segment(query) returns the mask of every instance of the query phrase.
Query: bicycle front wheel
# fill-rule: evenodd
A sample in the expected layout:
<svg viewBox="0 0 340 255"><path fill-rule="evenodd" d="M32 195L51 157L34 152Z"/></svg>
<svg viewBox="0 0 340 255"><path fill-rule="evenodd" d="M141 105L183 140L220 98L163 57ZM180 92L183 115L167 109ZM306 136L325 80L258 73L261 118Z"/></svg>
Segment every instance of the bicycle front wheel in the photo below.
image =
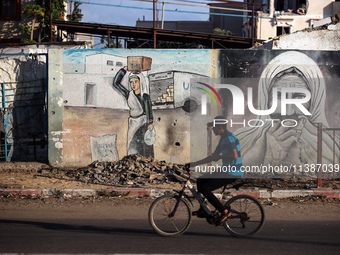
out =
<svg viewBox="0 0 340 255"><path fill-rule="evenodd" d="M223 224L225 228L228 232L234 236L248 236L253 234L260 230L263 225L265 218L265 214L262 206L260 202L255 198L251 196L247 195L239 195L232 198L227 202L225 206L237 212L237 213L232 212L232 214Z"/></svg>
<svg viewBox="0 0 340 255"><path fill-rule="evenodd" d="M169 194L170 195L164 195L156 199L152 204L149 210L149 220L150 224L155 231L159 234L163 236L177 236L182 234L189 228L192 219L190 206L186 200L182 199L180 201L177 209L173 217L171 214L173 211L178 199L178 196Z"/></svg>

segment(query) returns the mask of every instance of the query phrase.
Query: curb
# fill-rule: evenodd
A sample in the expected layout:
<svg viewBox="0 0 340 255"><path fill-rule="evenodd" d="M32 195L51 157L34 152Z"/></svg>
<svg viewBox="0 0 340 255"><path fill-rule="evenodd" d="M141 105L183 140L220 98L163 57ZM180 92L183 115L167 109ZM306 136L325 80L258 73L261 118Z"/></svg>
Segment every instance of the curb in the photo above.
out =
<svg viewBox="0 0 340 255"><path fill-rule="evenodd" d="M167 192L171 191L171 189L130 189L119 188L115 189L0 189L0 195L9 195L13 194L26 195L37 196L41 195L46 196L60 195L75 196L85 197L101 195L106 194L110 196L120 196L141 197L143 196L158 197L162 195ZM311 190L276 190L272 191L262 190L245 190L239 191L233 190L229 190L229 195L239 195L243 194L250 195L256 198L279 198L302 197L311 196L313 195L318 196L322 195L331 198L340 198L340 190L326 189L313 189ZM220 195L218 192L216 195Z"/></svg>

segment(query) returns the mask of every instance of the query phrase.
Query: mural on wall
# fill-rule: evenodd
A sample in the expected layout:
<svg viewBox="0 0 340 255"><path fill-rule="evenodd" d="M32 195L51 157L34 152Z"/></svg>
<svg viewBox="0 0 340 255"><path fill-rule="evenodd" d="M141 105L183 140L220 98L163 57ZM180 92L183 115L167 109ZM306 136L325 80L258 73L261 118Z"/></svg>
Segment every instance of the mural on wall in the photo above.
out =
<svg viewBox="0 0 340 255"><path fill-rule="evenodd" d="M231 56L226 53L223 57L225 61L224 72L225 78L239 76L238 86L246 92L248 87L253 88L253 95L249 95L256 110L266 110L271 109L275 98L277 107L270 114L258 115L251 114L248 110L245 114L245 121L239 117L238 122L245 125L234 125L233 129L240 141L244 165L253 166L267 165L278 166L292 166L298 168L310 167L308 165L317 163L317 125L321 122L324 128L330 128L328 119L332 119L332 127L338 127L338 102L332 95L339 95L338 77L339 65L335 58L328 58L329 64L326 59L329 53L315 52L311 53L315 60L303 52L289 51L281 52L258 52L254 54L246 54L244 62L239 59L234 62L233 58L238 55ZM322 138L323 142L322 147L322 164L339 164L339 156L333 157L334 149L338 156L339 148L338 137L334 139L329 133L324 132ZM300 93L304 89L310 92L311 98L301 105L294 104L295 100L307 98L306 93ZM282 114L281 104L284 99L287 114ZM226 109L225 115L236 120L235 116L231 116L231 109ZM312 115L304 114L304 108ZM237 69L241 70L235 73L229 71ZM324 68L325 78L320 68ZM253 84L257 79L257 85ZM259 76L260 78L249 78ZM328 85L326 90L326 80ZM319 61L319 64L314 61ZM293 104L286 104L288 102Z"/></svg>
<svg viewBox="0 0 340 255"><path fill-rule="evenodd" d="M216 70L216 65L211 64L211 50L138 50L104 49L102 50L63 50L49 52L61 58L55 62L63 64L50 65L50 74L63 74L50 77L51 83L55 83L56 92L51 92L50 97L57 102L51 104L49 108L53 111L53 105L57 108L62 107L62 112L49 117L51 125L56 126L60 113L63 120L62 126L63 130L52 134L59 134L52 141L59 139L59 145L50 144L50 155L59 155L55 158L62 158L62 165L69 166L87 165L94 160L112 161L130 154L139 154L148 157L180 163L186 163L190 152L189 135L190 130L189 119L199 112L199 95L190 91L190 82L191 78L210 77ZM104 142L108 137L116 137L112 154L103 150L109 144ZM56 72L56 67L63 71Z"/></svg>
<svg viewBox="0 0 340 255"><path fill-rule="evenodd" d="M177 163L185 163L206 156L218 140L214 135L209 141L206 123L212 117L223 114L229 122L228 129L239 137L244 165L296 165L297 167L317 163L317 124L322 123L324 128L330 127L334 128L339 127L339 116L340 102L337 97L340 93L339 79L340 69L338 52L306 51L220 50L128 50L106 49L104 50L52 50L49 54L51 58L49 73L49 113L49 129L51 134L49 148L50 158L55 157L51 163L67 166L83 166L91 163L92 159L103 160L115 160L130 154L138 153L145 156ZM214 92L207 96L207 116L202 115L202 92L193 81L203 81L213 87L217 84L232 84L244 94L244 115L234 114L233 104L240 101L227 88L216 88L222 103L213 104ZM334 150L339 156L339 132L335 139L327 131L323 131L323 164L332 164ZM255 111L274 110L262 116ZM296 100L306 100L306 102L295 104ZM115 138L114 142L106 141L107 138ZM248 100L255 110L249 109ZM284 107L286 114L281 114ZM337 165L340 159L335 158ZM252 88L252 96L248 90ZM311 114L306 114L303 109Z"/></svg>

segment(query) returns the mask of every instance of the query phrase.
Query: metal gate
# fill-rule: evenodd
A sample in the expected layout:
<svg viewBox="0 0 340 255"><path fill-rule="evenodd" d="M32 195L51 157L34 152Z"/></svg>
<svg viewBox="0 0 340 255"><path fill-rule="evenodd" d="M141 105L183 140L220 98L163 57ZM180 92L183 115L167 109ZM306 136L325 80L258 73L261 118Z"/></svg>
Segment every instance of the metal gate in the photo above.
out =
<svg viewBox="0 0 340 255"><path fill-rule="evenodd" d="M323 127L322 123L318 123L318 130L317 153L317 162L316 166L317 176L317 187L321 187L323 183L331 182L335 183L336 182L340 182L340 161L339 163L340 157L340 128L327 128ZM323 144L325 145L326 138L332 143L328 145L332 151L332 155L328 155L330 162L324 162L323 159L325 155L324 153Z"/></svg>
<svg viewBox="0 0 340 255"><path fill-rule="evenodd" d="M0 144L0 161L32 161L47 162L47 81L47 54L6 54L0 56L5 64L11 63L16 65L14 69L18 74L13 72L14 78L8 75L13 81L0 83L0 109L1 113L0 128L1 139ZM39 60L39 55L44 55L43 61ZM24 56L22 60L17 59Z"/></svg>

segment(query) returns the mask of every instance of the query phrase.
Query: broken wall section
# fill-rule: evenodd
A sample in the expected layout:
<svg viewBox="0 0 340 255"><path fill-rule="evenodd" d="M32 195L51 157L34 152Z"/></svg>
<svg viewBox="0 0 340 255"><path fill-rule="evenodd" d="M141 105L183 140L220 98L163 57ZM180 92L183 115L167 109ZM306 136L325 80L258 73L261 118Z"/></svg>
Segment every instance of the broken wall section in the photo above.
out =
<svg viewBox="0 0 340 255"><path fill-rule="evenodd" d="M317 28L311 29L307 29L273 39L264 43L264 44L257 47L255 48L259 50L261 49L278 50L280 49L285 50L311 50L334 51L340 51L340 22L335 24L327 24Z"/></svg>

